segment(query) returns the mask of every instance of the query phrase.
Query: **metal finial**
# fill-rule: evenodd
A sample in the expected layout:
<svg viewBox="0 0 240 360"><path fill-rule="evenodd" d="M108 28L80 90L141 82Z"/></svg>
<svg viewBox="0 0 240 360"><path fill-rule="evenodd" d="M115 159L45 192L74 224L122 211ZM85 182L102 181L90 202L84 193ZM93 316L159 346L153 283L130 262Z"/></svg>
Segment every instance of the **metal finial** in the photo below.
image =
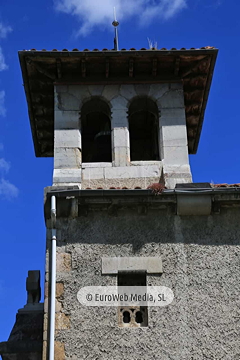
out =
<svg viewBox="0 0 240 360"><path fill-rule="evenodd" d="M114 21L112 23L113 27L114 25L115 31L114 46L114 50L118 50L117 51L119 50L118 41L118 32L117 28L119 24L119 23L116 18L116 10L114 6Z"/></svg>

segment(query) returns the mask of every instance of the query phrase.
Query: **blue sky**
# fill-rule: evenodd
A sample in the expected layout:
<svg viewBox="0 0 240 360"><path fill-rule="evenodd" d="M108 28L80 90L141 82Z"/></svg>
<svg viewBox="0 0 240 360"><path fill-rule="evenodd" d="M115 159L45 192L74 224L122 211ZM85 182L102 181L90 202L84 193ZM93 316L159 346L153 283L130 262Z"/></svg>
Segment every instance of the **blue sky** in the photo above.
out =
<svg viewBox="0 0 240 360"><path fill-rule="evenodd" d="M0 341L5 341L8 337L15 320L15 314L26 302L25 282L27 271L40 269L43 283L44 271L45 237L45 228L43 214L43 188L52 184L52 158L35 158L17 51L24 49L58 49L113 48L113 30L111 26L113 6L116 6L119 20L120 48L134 48L148 47L147 37L157 42L158 48L215 46L220 49L216 65L197 155L190 156L194 182L240 183L239 154L240 119L238 106L240 102L240 69L240 48L239 44L240 28L240 2L235 0L78 0L32 1L2 0L0 10L0 205L0 231L1 247L0 270Z"/></svg>

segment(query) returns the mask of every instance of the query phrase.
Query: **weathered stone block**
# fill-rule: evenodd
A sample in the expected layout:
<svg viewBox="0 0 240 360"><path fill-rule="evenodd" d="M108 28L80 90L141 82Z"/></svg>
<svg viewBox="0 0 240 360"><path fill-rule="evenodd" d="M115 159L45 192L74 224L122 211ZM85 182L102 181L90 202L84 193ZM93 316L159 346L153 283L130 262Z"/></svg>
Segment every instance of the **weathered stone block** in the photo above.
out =
<svg viewBox="0 0 240 360"><path fill-rule="evenodd" d="M66 168L75 169L79 169L81 166L81 153L80 149L76 148L55 148L54 151L54 168L57 169L68 169Z"/></svg>
<svg viewBox="0 0 240 360"><path fill-rule="evenodd" d="M83 180L87 181L87 180L91 181L89 180L95 179L104 178L104 168L100 168L96 167L98 168L88 168L82 169L82 176Z"/></svg>
<svg viewBox="0 0 240 360"><path fill-rule="evenodd" d="M48 339L48 335L47 331L43 331L43 341L47 341Z"/></svg>
<svg viewBox="0 0 240 360"><path fill-rule="evenodd" d="M55 320L55 329L58 330L65 330L70 328L70 316L65 314L61 312L60 313L56 313Z"/></svg>
<svg viewBox="0 0 240 360"><path fill-rule="evenodd" d="M112 131L112 143L113 147L130 147L129 132L127 127L121 127L123 128L118 127L120 128L114 128Z"/></svg>
<svg viewBox="0 0 240 360"><path fill-rule="evenodd" d="M174 165L178 166L182 165L187 164L189 163L188 154L188 150L187 146L163 146L162 151L164 152L161 154L165 164L170 165Z"/></svg>
<svg viewBox="0 0 240 360"><path fill-rule="evenodd" d="M66 184L68 186L72 185L71 184L75 185L76 184L80 186L81 184L81 169L54 169L53 178L53 185L57 185L61 184L62 186Z"/></svg>
<svg viewBox="0 0 240 360"><path fill-rule="evenodd" d="M46 340L44 335L43 347L42 360L47 360L48 359L47 354L47 338ZM44 333L46 333L45 331Z"/></svg>
<svg viewBox="0 0 240 360"><path fill-rule="evenodd" d="M125 98L130 101L137 95L134 85L121 85L120 94Z"/></svg>
<svg viewBox="0 0 240 360"><path fill-rule="evenodd" d="M160 176L160 166L156 165L150 165L148 166L132 166L120 167L106 168L105 171L105 178L108 179L114 179L133 178L137 178L152 177L154 178Z"/></svg>
<svg viewBox="0 0 240 360"><path fill-rule="evenodd" d="M163 95L159 100L159 102L161 106L161 108L180 108L184 107L184 95L183 90L179 89L177 90L170 90Z"/></svg>
<svg viewBox="0 0 240 360"><path fill-rule="evenodd" d="M164 164L163 169L163 174L165 185L168 189L174 189L177 183L191 183L192 181L192 177L190 167L188 164L171 166L168 164Z"/></svg>
<svg viewBox="0 0 240 360"><path fill-rule="evenodd" d="M72 111L76 110L79 111L81 107L82 103L81 102L77 97L72 94L71 94L68 92L58 92L60 93L55 93L55 111L59 111L57 110L64 111Z"/></svg>
<svg viewBox="0 0 240 360"><path fill-rule="evenodd" d="M130 148L128 147L123 147L117 146L119 147L114 147L113 152L113 159L114 165L115 167L124 166L129 166L130 164Z"/></svg>
<svg viewBox="0 0 240 360"><path fill-rule="evenodd" d="M44 314L43 329L47 331L48 327L48 314L46 311Z"/></svg>
<svg viewBox="0 0 240 360"><path fill-rule="evenodd" d="M80 124L79 117L80 119L79 111L60 111L60 110L54 112L54 125L55 129L78 129L79 127L79 122Z"/></svg>
<svg viewBox="0 0 240 360"><path fill-rule="evenodd" d="M111 100L119 94L119 87L121 86L117 85L105 85L104 89L102 93L102 95L105 99L109 101Z"/></svg>
<svg viewBox="0 0 240 360"><path fill-rule="evenodd" d="M62 303L56 299L55 302L55 312L57 313L61 311L62 309ZM46 298L44 302L44 312L48 312L49 304L49 298Z"/></svg>
<svg viewBox="0 0 240 360"><path fill-rule="evenodd" d="M118 96L116 97L111 100L111 103L112 109L119 110L127 110L127 103L128 103L126 99L125 98L121 96Z"/></svg>
<svg viewBox="0 0 240 360"><path fill-rule="evenodd" d="M68 89L69 93L75 96L79 100L80 104L83 100L90 99L91 95L89 91L88 85L69 85Z"/></svg>
<svg viewBox="0 0 240 360"><path fill-rule="evenodd" d="M144 189L147 189L147 187L154 183L159 182L160 176L156 177L152 177L134 178L124 178L118 179L120 178L106 179L106 178L91 180L90 182L88 181L83 181L82 184L82 189L86 189L86 188L90 187L93 189L103 188L104 189L110 189L111 187L118 188L123 188L134 189L137 187Z"/></svg>
<svg viewBox="0 0 240 360"><path fill-rule="evenodd" d="M68 253L57 253L56 258L56 271L58 272L71 271L71 255Z"/></svg>
<svg viewBox="0 0 240 360"><path fill-rule="evenodd" d="M186 121L185 110L184 108L180 108L178 109L162 109L161 111L161 115L159 121L160 121L159 126L186 126Z"/></svg>
<svg viewBox="0 0 240 360"><path fill-rule="evenodd" d="M168 146L187 146L188 142L187 141L187 136L186 127L183 125L172 125L174 126L168 125L170 126L163 126L161 129L161 135L162 145L163 147Z"/></svg>
<svg viewBox="0 0 240 360"><path fill-rule="evenodd" d="M57 282L56 285L56 298L59 298L63 296L64 292L64 284L61 282Z"/></svg>
<svg viewBox="0 0 240 360"><path fill-rule="evenodd" d="M99 162L95 163L82 163L82 167L83 169L90 168L97 168L112 167L112 162Z"/></svg>
<svg viewBox="0 0 240 360"><path fill-rule="evenodd" d="M50 291L49 286L49 282L47 281L45 281L44 288L44 298L47 298L49 295L49 289Z"/></svg>
<svg viewBox="0 0 240 360"><path fill-rule="evenodd" d="M124 127L128 128L128 122L127 113L127 109L113 109L112 112L112 129L121 127L120 128Z"/></svg>
<svg viewBox="0 0 240 360"><path fill-rule="evenodd" d="M149 96L155 99L156 100L160 98L169 90L169 84L153 84L150 86L149 95Z"/></svg>
<svg viewBox="0 0 240 360"><path fill-rule="evenodd" d="M65 354L65 350L64 343L57 341L55 341L54 346L55 356L54 356L56 360L64 360L66 359Z"/></svg>
<svg viewBox="0 0 240 360"><path fill-rule="evenodd" d="M60 148L64 147L69 148L77 148L81 149L81 135L79 129L56 129L54 132L54 147L56 148Z"/></svg>

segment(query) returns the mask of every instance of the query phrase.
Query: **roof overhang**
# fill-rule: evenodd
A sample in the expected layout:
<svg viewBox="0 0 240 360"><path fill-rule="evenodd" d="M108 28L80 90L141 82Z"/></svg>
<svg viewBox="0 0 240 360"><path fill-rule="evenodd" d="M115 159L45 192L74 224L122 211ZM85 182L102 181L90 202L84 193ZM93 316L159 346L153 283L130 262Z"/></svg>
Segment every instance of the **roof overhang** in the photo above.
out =
<svg viewBox="0 0 240 360"><path fill-rule="evenodd" d="M218 50L209 47L199 49L144 50L98 51L80 51L76 49L72 51L65 50L41 51L32 50L19 52L19 56L27 102L36 156L41 157L53 156L54 128L54 84L115 84L148 83L183 82L187 127L189 153L194 155L197 151L200 135L214 68Z"/></svg>
<svg viewBox="0 0 240 360"><path fill-rule="evenodd" d="M86 190L57 188L54 186L45 188L44 203L45 220L51 219L51 197L54 196L57 198L57 217L66 218L74 216L85 216L92 211L105 211L114 216L118 210L122 210L131 209L139 214L143 214L150 210L156 211L169 209L169 214L177 215L184 208L185 212L180 215L188 215L186 209L192 211L191 215L200 215L199 211L202 206L205 208L205 200L207 200L208 214L219 214L222 208L240 208L240 189L239 184L235 184L228 187L214 187L194 188L194 184L189 184L189 189L185 183L183 188L165 189L159 194L150 189L130 189Z"/></svg>

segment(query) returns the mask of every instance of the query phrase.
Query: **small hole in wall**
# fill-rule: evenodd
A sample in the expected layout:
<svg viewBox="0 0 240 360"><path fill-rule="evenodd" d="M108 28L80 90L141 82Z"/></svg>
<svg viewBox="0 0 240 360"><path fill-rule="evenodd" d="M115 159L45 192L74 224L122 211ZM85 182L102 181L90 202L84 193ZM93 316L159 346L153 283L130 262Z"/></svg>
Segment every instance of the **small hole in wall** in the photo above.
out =
<svg viewBox="0 0 240 360"><path fill-rule="evenodd" d="M130 323L130 318L131 320L130 313L128 311L124 311L123 314L123 322L126 323Z"/></svg>
<svg viewBox="0 0 240 360"><path fill-rule="evenodd" d="M135 319L136 323L142 323L143 321L143 317L141 312L139 310L137 313L136 311Z"/></svg>

